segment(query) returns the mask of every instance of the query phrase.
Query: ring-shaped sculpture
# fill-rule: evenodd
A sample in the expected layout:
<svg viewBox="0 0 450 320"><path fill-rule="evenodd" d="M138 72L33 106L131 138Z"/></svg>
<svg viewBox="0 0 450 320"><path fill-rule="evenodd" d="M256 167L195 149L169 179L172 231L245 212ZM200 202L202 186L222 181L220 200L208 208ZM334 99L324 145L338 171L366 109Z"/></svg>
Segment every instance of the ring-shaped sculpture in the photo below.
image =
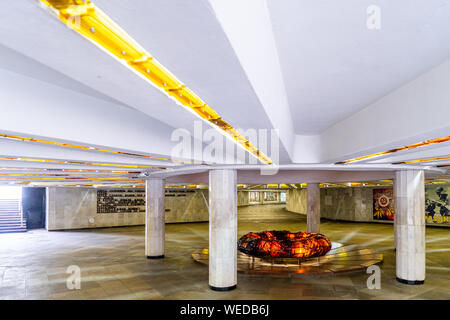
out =
<svg viewBox="0 0 450 320"><path fill-rule="evenodd" d="M322 234L316 233L299 232L295 233L287 231L262 231L264 232L256 233L250 232L241 237L238 242L238 249L242 252L249 255L257 257L288 258L305 258L321 256L326 254L331 248L331 241Z"/></svg>

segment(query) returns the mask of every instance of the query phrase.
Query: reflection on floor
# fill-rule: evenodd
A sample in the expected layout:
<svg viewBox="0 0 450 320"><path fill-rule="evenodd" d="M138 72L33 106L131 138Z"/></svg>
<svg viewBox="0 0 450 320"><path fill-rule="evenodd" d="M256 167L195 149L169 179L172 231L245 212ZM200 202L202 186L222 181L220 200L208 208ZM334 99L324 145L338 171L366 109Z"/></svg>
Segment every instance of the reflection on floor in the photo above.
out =
<svg viewBox="0 0 450 320"><path fill-rule="evenodd" d="M21 234L0 234L0 299L446 299L450 299L450 229L427 228L427 279L423 286L410 286L397 283L395 279L395 253L393 249L393 225L333 222L322 222L321 231L333 241L344 243L355 243L379 250L384 255L380 290L371 290L367 288L366 282L369 275L363 272L337 275L312 276L295 278L238 274L238 289L228 292L213 292L208 287L208 270L191 259L192 250L208 246L208 223L174 224L166 225L166 258L161 260L147 260L144 256L144 227L132 227L63 232L50 232L39 230ZM265 205L239 208L239 236L247 232L271 229L298 231L306 229L306 221L304 216L286 212L282 206ZM81 290L68 290L66 286L67 268L70 264L81 267Z"/></svg>

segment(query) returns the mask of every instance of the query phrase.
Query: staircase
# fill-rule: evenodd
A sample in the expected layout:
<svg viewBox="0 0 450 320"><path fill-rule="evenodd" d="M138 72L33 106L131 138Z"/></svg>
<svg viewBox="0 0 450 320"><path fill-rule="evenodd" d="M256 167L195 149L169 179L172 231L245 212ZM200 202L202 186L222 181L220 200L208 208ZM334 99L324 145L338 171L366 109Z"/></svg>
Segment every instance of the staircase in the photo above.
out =
<svg viewBox="0 0 450 320"><path fill-rule="evenodd" d="M23 218L22 214L21 201L20 199L0 199L0 233L6 233L25 232L27 231L26 226L26 222Z"/></svg>

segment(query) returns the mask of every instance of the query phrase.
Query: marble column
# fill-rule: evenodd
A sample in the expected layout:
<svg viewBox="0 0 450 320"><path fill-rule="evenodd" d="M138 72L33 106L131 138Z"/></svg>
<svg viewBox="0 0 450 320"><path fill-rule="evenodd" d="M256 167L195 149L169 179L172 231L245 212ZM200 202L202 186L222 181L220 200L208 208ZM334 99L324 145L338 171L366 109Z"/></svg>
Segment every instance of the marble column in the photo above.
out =
<svg viewBox="0 0 450 320"><path fill-rule="evenodd" d="M320 229L320 183L308 183L307 186L307 232L319 233Z"/></svg>
<svg viewBox="0 0 450 320"><path fill-rule="evenodd" d="M165 181L162 179L150 179L146 181L146 213L145 236L145 252L148 259L164 258L165 242L165 209L164 205L165 195Z"/></svg>
<svg viewBox="0 0 450 320"><path fill-rule="evenodd" d="M425 279L425 209L424 170L406 170L396 172L394 186L395 208L395 222L396 260L396 276L398 281L407 284L423 284Z"/></svg>
<svg viewBox="0 0 450 320"><path fill-rule="evenodd" d="M236 288L237 280L237 205L236 170L210 170L209 175L209 285L212 290L221 291L231 290Z"/></svg>

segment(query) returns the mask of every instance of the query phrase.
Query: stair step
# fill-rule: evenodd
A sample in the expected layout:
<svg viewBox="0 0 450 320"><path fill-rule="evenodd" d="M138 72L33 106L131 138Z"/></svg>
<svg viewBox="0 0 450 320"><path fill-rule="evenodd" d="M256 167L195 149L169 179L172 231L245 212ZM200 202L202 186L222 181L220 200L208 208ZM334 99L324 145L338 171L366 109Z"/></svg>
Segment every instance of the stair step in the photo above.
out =
<svg viewBox="0 0 450 320"><path fill-rule="evenodd" d="M25 223L23 226L19 224L13 224L15 225L10 225L0 226L0 230L7 229L16 228L20 229L18 228L26 228L26 227Z"/></svg>
<svg viewBox="0 0 450 320"><path fill-rule="evenodd" d="M12 198L14 199L0 199L0 233L14 233L25 232L27 231L26 226L26 219L23 219L21 212L21 199Z"/></svg>
<svg viewBox="0 0 450 320"><path fill-rule="evenodd" d="M11 225L0 225L0 232L1 230L18 229L26 229L26 225L24 224L25 225L18 224L15 224Z"/></svg>
<svg viewBox="0 0 450 320"><path fill-rule="evenodd" d="M0 234L17 233L22 233L27 232L26 228L25 230L14 230L4 231L0 231Z"/></svg>
<svg viewBox="0 0 450 320"><path fill-rule="evenodd" d="M0 227L1 225L10 224L20 224L22 220L24 224L26 223L26 219L20 220L22 219L13 219L9 220L0 220Z"/></svg>
<svg viewBox="0 0 450 320"><path fill-rule="evenodd" d="M19 221L13 221L11 222L0 222L0 226L9 225L21 225L21 222ZM23 224L26 224L26 221L23 221Z"/></svg>
<svg viewBox="0 0 450 320"><path fill-rule="evenodd" d="M9 220L0 220L0 224L11 223L20 223L21 221L26 222L26 219L20 220L22 219L13 219Z"/></svg>
<svg viewBox="0 0 450 320"><path fill-rule="evenodd" d="M23 224L21 223L26 224L26 221L21 222L20 220L18 221L2 222L0 222L0 226L11 225L20 225Z"/></svg>
<svg viewBox="0 0 450 320"><path fill-rule="evenodd" d="M13 227L9 228L0 228L0 233L11 231L21 231L21 230L25 231L28 229L24 228L16 227Z"/></svg>
<svg viewBox="0 0 450 320"><path fill-rule="evenodd" d="M10 231L4 232L0 232L0 234L4 234L15 233L24 233L28 231L26 230L19 230L15 231Z"/></svg>

